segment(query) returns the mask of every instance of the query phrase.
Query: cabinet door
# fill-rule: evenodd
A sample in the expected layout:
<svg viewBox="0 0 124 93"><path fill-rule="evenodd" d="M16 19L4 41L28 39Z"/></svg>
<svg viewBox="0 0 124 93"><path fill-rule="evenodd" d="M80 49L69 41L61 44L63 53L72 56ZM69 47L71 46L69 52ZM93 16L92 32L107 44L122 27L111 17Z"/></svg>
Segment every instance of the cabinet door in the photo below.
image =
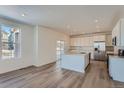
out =
<svg viewBox="0 0 124 93"><path fill-rule="evenodd" d="M85 40L83 36L80 40L81 47L82 46L86 45L85 44L85 42L84 44Z"/></svg>
<svg viewBox="0 0 124 93"><path fill-rule="evenodd" d="M71 38L71 46L80 46L81 45L80 42L80 38Z"/></svg>
<svg viewBox="0 0 124 93"><path fill-rule="evenodd" d="M82 37L81 40L81 46L89 46L89 37Z"/></svg>
<svg viewBox="0 0 124 93"><path fill-rule="evenodd" d="M75 44L75 38L71 38L70 42L71 40L71 46L74 46Z"/></svg>
<svg viewBox="0 0 124 93"><path fill-rule="evenodd" d="M112 46L112 35L106 35L106 46Z"/></svg>
<svg viewBox="0 0 124 93"><path fill-rule="evenodd" d="M120 21L119 21L116 26L115 29L116 42L117 47L118 46L121 46L121 41L120 32L121 28L120 30L121 24L120 26Z"/></svg>
<svg viewBox="0 0 124 93"><path fill-rule="evenodd" d="M112 31L112 40L116 35L115 26Z"/></svg>
<svg viewBox="0 0 124 93"><path fill-rule="evenodd" d="M80 39L81 45L82 46L93 46L93 37L83 37Z"/></svg>
<svg viewBox="0 0 124 93"><path fill-rule="evenodd" d="M105 35L101 35L97 36L93 36L93 40L96 41L105 41Z"/></svg>
<svg viewBox="0 0 124 93"><path fill-rule="evenodd" d="M93 36L93 41L97 41L98 40L97 36Z"/></svg>
<svg viewBox="0 0 124 93"><path fill-rule="evenodd" d="M105 35L101 35L101 37L100 35L98 39L102 41L105 41Z"/></svg>
<svg viewBox="0 0 124 93"><path fill-rule="evenodd" d="M120 34L121 36L120 35L121 39L121 46L124 46L124 20L121 20L121 30Z"/></svg>
<svg viewBox="0 0 124 93"><path fill-rule="evenodd" d="M93 45L93 37L89 37L89 46L92 47Z"/></svg>
<svg viewBox="0 0 124 93"><path fill-rule="evenodd" d="M84 37L84 46L88 46L88 37Z"/></svg>
<svg viewBox="0 0 124 93"><path fill-rule="evenodd" d="M76 38L76 46L81 46L80 39L81 38Z"/></svg>

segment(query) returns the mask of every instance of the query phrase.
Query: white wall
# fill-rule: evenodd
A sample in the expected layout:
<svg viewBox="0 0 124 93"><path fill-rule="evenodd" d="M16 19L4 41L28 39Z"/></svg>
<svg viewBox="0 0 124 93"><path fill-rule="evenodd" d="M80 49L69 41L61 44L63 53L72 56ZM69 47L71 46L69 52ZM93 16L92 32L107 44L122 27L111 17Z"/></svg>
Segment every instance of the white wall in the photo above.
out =
<svg viewBox="0 0 124 93"><path fill-rule="evenodd" d="M21 58L15 59L10 59L0 60L0 73L4 73L10 71L22 68L29 66L31 66L33 61L33 52L34 46L33 48L34 42L33 44L34 40L34 31L33 26L31 26L24 24L18 24L20 23L10 21L0 18L0 23L8 25L15 26L19 27L21 30Z"/></svg>
<svg viewBox="0 0 124 93"><path fill-rule="evenodd" d="M36 27L29 25L23 24L16 22L15 22L1 18L0 17L0 22L1 24L5 24L7 25L19 27L21 30L21 57L16 59L6 59L4 60L0 59L0 74L3 73L15 70L26 67L34 65L37 66L45 65L46 64L56 61L56 41L59 40L64 40L66 45L69 45L69 36L64 34L64 33L59 32L51 30L52 29L44 28L39 26L38 28L36 25Z"/></svg>
<svg viewBox="0 0 124 93"><path fill-rule="evenodd" d="M56 50L57 40L64 40L66 45L67 46L68 46L69 40L69 36L65 34L60 32L54 31L52 29L46 28L39 26L36 27L35 36L36 36L35 39L35 44L36 48L35 52L36 50L35 55L36 55L35 60L36 64L35 62L34 65L39 66L44 65L49 63L57 61L56 60Z"/></svg>

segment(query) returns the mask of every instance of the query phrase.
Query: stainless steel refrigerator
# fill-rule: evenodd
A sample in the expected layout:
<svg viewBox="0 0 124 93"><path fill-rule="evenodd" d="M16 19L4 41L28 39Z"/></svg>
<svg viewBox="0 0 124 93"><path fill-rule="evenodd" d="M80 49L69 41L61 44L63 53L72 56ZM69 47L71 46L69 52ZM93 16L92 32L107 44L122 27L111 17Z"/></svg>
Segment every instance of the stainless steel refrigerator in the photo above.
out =
<svg viewBox="0 0 124 93"><path fill-rule="evenodd" d="M105 42L103 41L95 41L94 44L94 60L102 61L106 60L105 53L105 49L106 51L105 47L106 49L105 45Z"/></svg>

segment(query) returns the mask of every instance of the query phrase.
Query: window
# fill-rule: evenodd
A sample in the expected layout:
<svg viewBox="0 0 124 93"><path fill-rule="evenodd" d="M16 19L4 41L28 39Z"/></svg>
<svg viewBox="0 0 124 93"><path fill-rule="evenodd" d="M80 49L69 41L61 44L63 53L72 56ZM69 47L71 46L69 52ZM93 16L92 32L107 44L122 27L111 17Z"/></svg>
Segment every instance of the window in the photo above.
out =
<svg viewBox="0 0 124 93"><path fill-rule="evenodd" d="M16 58L20 56L20 32L19 28L7 26L5 25L0 25L0 57L3 59Z"/></svg>

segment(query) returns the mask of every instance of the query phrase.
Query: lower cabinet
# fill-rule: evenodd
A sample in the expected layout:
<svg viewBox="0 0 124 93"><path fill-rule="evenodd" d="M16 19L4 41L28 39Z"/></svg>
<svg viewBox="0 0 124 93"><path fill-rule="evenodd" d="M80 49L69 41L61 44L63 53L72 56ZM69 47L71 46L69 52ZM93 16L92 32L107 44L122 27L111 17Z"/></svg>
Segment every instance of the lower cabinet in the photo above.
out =
<svg viewBox="0 0 124 93"><path fill-rule="evenodd" d="M118 80L116 81L124 82L124 57L114 56L109 56L109 72L110 78L111 76L113 80Z"/></svg>

